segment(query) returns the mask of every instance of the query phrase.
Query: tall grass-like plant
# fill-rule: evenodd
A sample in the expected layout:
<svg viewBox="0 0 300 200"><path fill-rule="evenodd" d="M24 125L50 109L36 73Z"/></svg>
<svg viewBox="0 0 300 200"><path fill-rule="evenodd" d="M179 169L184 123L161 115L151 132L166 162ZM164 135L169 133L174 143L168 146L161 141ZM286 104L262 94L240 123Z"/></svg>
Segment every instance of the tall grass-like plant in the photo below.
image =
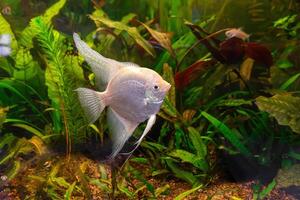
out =
<svg viewBox="0 0 300 200"><path fill-rule="evenodd" d="M84 125L84 121L80 111L80 106L75 92L74 91L78 86L82 85L83 75L82 69L79 66L78 61L76 62L74 56L65 56L62 44L62 36L57 32L41 18L36 18L30 22L37 34L36 37L41 48L46 60L45 82L48 88L48 95L51 100L52 105L55 110L54 119L56 122L56 131L60 131L61 126L66 139L67 153L70 153L72 142L76 143L85 137ZM62 126L58 125L62 120Z"/></svg>

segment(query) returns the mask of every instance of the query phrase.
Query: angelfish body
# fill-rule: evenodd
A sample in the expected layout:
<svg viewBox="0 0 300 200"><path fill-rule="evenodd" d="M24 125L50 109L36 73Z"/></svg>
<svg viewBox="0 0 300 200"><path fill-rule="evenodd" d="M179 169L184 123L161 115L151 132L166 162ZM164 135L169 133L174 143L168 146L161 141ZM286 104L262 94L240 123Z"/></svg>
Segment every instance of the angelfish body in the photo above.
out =
<svg viewBox="0 0 300 200"><path fill-rule="evenodd" d="M137 142L137 147L155 122L156 114L159 110L165 96L170 87L169 83L162 79L160 75L151 69L140 67L136 64L124 62L120 62L104 57L90 48L80 39L78 35L74 33L73 37L77 48L79 52L91 66L93 72L95 73L96 83L98 87L103 92L99 92L84 88L79 88L76 90L78 93L80 102L90 123L92 123L98 119L105 107L108 107L107 121L111 131L111 139L113 143L112 150L110 157L111 159L115 157L123 147L125 143L132 134L138 125L148 119L147 125L141 137Z"/></svg>

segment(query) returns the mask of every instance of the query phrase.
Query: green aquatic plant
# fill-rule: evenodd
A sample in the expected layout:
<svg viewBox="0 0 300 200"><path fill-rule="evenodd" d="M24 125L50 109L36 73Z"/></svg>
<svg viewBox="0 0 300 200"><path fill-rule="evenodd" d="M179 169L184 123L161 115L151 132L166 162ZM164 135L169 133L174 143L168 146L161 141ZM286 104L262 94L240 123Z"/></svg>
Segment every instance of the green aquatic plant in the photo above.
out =
<svg viewBox="0 0 300 200"><path fill-rule="evenodd" d="M290 127L294 132L299 133L300 133L300 115L299 111L300 109L299 105L300 101L300 98L290 95L281 95L277 94L270 98L264 97L261 96L256 99L256 103L258 106L260 110L268 112L271 116L276 118L276 119L280 125L286 125Z"/></svg>
<svg viewBox="0 0 300 200"><path fill-rule="evenodd" d="M85 137L85 130L83 127L83 117L76 111L80 109L74 90L80 85L83 85L83 76L82 69L79 67L80 63L76 56L70 55L66 55L67 48L62 44L65 38L51 28L51 21L53 17L57 15L66 2L65 0L60 0L48 9L40 17L36 17L32 19L30 24L22 31L16 41L14 34L9 25L2 15L0 17L1 27L5 28L6 32L12 34L12 44L13 51L10 57L14 62L8 62L8 59L0 58L2 64L1 68L7 72L13 78L9 78L1 80L1 89L9 90L26 101L38 115L35 116L44 120L44 122L49 123L47 113L42 113L40 106L35 105L31 99L31 95L35 95L41 101L45 101L47 96L52 100L51 105L52 108L48 109L52 115L52 121L55 134L62 133L66 136L67 148L70 152L72 143L76 144L78 141L82 141ZM42 49L40 56L32 57L33 48L38 49L34 42L35 37ZM7 92L3 91L1 100L4 105ZM45 73L39 64L44 64L46 67ZM46 92L46 87L48 87L48 92ZM10 101L7 98L7 103ZM40 90L40 92L35 91Z"/></svg>
<svg viewBox="0 0 300 200"><path fill-rule="evenodd" d="M271 3L275 9L282 9L281 15L276 12L276 20L273 24L265 22L270 18L265 14L267 2L240 2L226 1L218 6L220 12L210 12L216 3L205 1L161 0L147 1L132 8L132 1L92 1L96 9L89 18L81 20L93 7L91 2L83 1L80 8L64 0L59 0L45 11L41 16L34 17L26 28L20 31L8 23L5 16L0 13L0 34L9 33L12 37L12 53L8 58L0 57L1 78L0 83L0 105L5 108L2 115L0 110L0 149L4 149L0 157L0 166L11 181L23 168L23 158L38 156L44 154L54 144L66 142L67 154L91 137L88 133L90 127L100 137L99 142L103 142L106 126L102 119L87 128L74 89L87 85L94 87L94 76L85 63L77 56L70 37L63 33L80 28L83 34L87 34L84 40L93 48L108 57L124 61L131 61L156 70L173 86L159 113L160 117L152 132L141 145L140 154L131 158L118 174L115 195L121 198L159 198L170 194L171 188L169 184L158 186L151 181L156 179L176 177L190 184L193 188L177 196L176 199L182 199L199 189L205 188L216 172L220 157L233 158L242 157L261 166L271 165L281 158L280 147L286 143L289 147L288 159L299 159L299 154L292 149L297 140L298 125L297 105L298 97L284 94L277 90L299 91L298 59L294 57L297 51L299 25L296 20L298 16L284 11L287 5ZM106 194L105 199L113 193L112 179L101 164L99 168L100 177L90 176L89 162L82 162L66 174L60 173L73 164L58 161L51 157L47 162L41 164L46 170L28 177L37 182L35 190L29 198L70 199L80 197L91 199L92 193L91 188L96 188ZM261 37L260 33L251 33L250 42L237 39L224 39L226 28L220 26L245 26L246 30L259 22L264 28L259 28L265 36ZM249 12L245 12L248 19L241 24L229 17L235 11L232 6L240 7L246 5ZM268 36L267 31L274 31L277 38L283 40L285 45L277 49L277 44L270 43L266 46L273 48L272 54L262 43L274 38ZM255 190L260 197L265 197L274 187L273 181L264 191ZM67 21L53 20L58 15L66 17ZM274 97L266 97L260 96L272 93ZM71 30L65 31L65 27L71 25ZM272 65L272 55L276 59ZM142 133L142 127L136 133ZM87 25L82 22L90 20ZM64 23L63 29L59 23Z"/></svg>
<svg viewBox="0 0 300 200"><path fill-rule="evenodd" d="M63 134L66 138L67 150L70 154L72 143L76 144L84 139L85 135L84 131L84 122L82 114L78 111L80 108L76 93L73 91L78 87L83 84L83 74L82 70L79 66L78 61L74 56L64 56L61 36L50 27L40 18L35 18L31 23L35 30L38 41L47 60L46 62L45 81L48 88L48 95L52 102L53 107L58 112L62 119L64 129Z"/></svg>

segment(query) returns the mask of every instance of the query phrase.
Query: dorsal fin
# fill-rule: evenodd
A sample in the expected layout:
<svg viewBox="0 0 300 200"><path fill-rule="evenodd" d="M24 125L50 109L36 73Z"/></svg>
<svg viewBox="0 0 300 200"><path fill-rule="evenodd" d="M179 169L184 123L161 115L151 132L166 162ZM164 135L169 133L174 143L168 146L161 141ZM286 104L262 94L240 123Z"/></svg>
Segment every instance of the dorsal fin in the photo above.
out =
<svg viewBox="0 0 300 200"><path fill-rule="evenodd" d="M74 41L77 48L80 54L81 55L85 58L86 62L91 66L91 68L95 75L96 86L98 87L100 91L102 91L106 89L108 83L117 71L121 68L127 66L137 67L139 65L133 64L135 63L123 62L119 62L115 60L107 58L103 56L94 50L89 47L84 41L82 41L77 33L74 33L73 36Z"/></svg>
<svg viewBox="0 0 300 200"><path fill-rule="evenodd" d="M141 67L139 65L131 62L120 62L125 68L125 66L128 67Z"/></svg>

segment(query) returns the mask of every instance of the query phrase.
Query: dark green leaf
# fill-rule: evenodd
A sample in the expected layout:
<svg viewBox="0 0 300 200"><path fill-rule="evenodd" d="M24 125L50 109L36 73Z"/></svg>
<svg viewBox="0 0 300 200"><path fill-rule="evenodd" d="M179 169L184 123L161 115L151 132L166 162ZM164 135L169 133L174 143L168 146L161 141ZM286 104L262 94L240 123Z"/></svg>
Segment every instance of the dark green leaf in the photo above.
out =
<svg viewBox="0 0 300 200"><path fill-rule="evenodd" d="M212 125L216 128L223 134L225 138L229 140L233 146L234 146L243 154L247 156L250 156L251 154L249 150L247 148L240 140L234 131L233 131L229 128L223 123L214 117L207 113L203 111L201 113L202 117L203 116L212 123Z"/></svg>

